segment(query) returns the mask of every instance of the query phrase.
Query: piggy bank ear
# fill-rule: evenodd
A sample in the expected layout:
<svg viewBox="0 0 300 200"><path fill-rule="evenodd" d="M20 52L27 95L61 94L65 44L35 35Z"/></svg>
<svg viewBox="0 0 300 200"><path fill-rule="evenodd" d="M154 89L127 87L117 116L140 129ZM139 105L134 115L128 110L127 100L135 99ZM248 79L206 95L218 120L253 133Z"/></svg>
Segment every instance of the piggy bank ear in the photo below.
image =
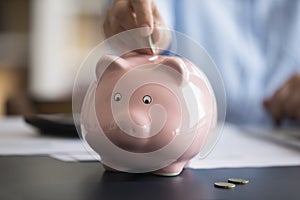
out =
<svg viewBox="0 0 300 200"><path fill-rule="evenodd" d="M179 85L183 85L182 84L184 80L187 81L189 77L188 78L188 73L185 62L180 58L172 57L168 58L165 59L165 60L161 62L161 64L169 67L173 69L178 72L181 76L180 75L180 79L176 79L176 81Z"/></svg>
<svg viewBox="0 0 300 200"><path fill-rule="evenodd" d="M97 80L99 80L105 71L110 72L129 69L127 68L129 67L129 63L124 59L117 56L111 55L106 55L101 57L96 66L96 74Z"/></svg>

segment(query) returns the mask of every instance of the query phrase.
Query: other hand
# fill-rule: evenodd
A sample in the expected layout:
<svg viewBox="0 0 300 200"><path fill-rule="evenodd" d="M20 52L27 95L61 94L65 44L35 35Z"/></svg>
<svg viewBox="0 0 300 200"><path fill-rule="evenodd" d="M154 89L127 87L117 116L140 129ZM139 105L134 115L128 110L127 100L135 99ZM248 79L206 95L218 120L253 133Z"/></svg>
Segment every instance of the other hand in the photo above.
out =
<svg viewBox="0 0 300 200"><path fill-rule="evenodd" d="M278 89L273 96L269 98L264 100L264 105L266 109L270 112L273 118L276 125L280 125L282 120L285 118L287 119L294 120L298 120L300 123L300 73L298 73L293 76Z"/></svg>

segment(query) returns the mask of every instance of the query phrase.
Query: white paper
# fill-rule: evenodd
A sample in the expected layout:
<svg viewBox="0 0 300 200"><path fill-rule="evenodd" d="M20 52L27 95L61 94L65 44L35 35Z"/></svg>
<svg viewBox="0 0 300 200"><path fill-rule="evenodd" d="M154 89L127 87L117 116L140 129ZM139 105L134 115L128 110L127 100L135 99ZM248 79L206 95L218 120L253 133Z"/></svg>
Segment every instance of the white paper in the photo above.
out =
<svg viewBox="0 0 300 200"><path fill-rule="evenodd" d="M79 139L69 138L65 138L45 136L38 133L35 129L28 125L20 118L6 118L0 120L0 155L42 155L57 154L61 153L64 154L68 153L81 154L87 152L83 144Z"/></svg>
<svg viewBox="0 0 300 200"><path fill-rule="evenodd" d="M208 157L202 160L196 156L190 163L189 167L198 169L203 168L212 168L235 167L258 167L283 166L300 165L300 149L295 146L300 143L300 140L279 140L277 136L281 136L290 131L280 130L274 130L265 128L245 127L238 127L230 124L226 124L221 137L215 148ZM289 142L294 142L296 145L290 145Z"/></svg>
<svg viewBox="0 0 300 200"><path fill-rule="evenodd" d="M300 165L300 140L293 138L289 139L284 135L289 135L290 131L284 130L279 130L267 129L260 127L238 127L227 123L224 128L223 133L215 148L208 157L204 159L200 159L196 156L190 163L189 167L198 169L203 168L243 167L256 167L283 166ZM81 141L78 139L47 137L40 134L34 129L29 126L20 118L5 118L0 121L0 155L47 155L60 160L69 162L84 161L90 161L97 160L97 154L91 155ZM293 133L300 134L300 130L294 130Z"/></svg>
<svg viewBox="0 0 300 200"><path fill-rule="evenodd" d="M75 162L79 160L77 160L70 155L68 154L51 154L50 157L51 157L58 160L68 162Z"/></svg>

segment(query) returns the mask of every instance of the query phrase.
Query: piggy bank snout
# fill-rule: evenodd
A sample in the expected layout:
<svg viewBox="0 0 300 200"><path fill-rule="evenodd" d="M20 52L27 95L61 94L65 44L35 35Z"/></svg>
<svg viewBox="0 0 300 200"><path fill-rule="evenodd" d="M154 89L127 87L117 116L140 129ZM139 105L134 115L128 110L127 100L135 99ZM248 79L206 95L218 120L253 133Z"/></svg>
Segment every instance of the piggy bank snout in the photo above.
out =
<svg viewBox="0 0 300 200"><path fill-rule="evenodd" d="M166 122L167 115L164 109L159 105L154 105L153 107L148 110L142 110L138 109L127 111L118 112L118 113L114 115L115 119L115 126L117 126L125 133L132 136L139 138L148 138L153 136L159 133L163 128Z"/></svg>
<svg viewBox="0 0 300 200"><path fill-rule="evenodd" d="M112 126L115 127L117 126L119 128L124 132L132 136L139 137L147 137L147 136L150 131L150 121L149 117L140 112L132 112L129 114L128 112L122 111L124 112L117 113L115 116L115 121L112 122Z"/></svg>
<svg viewBox="0 0 300 200"><path fill-rule="evenodd" d="M124 126L125 124L124 123L128 123L126 125L130 125L130 126L134 125L141 126L149 126L151 122L151 120L149 116L144 112L140 111L122 111L116 114L115 113L115 117L119 123L119 125L120 125ZM131 122L129 123L128 122Z"/></svg>

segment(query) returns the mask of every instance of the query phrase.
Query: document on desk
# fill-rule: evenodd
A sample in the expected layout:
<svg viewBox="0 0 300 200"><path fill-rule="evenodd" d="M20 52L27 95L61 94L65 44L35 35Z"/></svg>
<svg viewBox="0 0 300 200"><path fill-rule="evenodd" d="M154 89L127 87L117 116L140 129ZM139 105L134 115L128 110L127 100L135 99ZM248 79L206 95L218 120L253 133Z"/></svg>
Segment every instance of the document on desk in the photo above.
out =
<svg viewBox="0 0 300 200"><path fill-rule="evenodd" d="M226 167L230 168L235 167L259 167L282 166L289 166L300 165L300 140L296 141L291 138L291 140L285 139L279 139L280 137L284 137L284 134L296 133L300 133L299 130L280 130L263 127L258 128L256 127L240 127L229 124L225 124L222 135L212 152L204 159L200 159L196 156L190 163L189 167L194 168L217 168Z"/></svg>
<svg viewBox="0 0 300 200"><path fill-rule="evenodd" d="M300 165L300 147L286 143L278 142L278 140L273 140L273 136L272 130L264 129L239 127L231 124L225 124L222 135L212 152L204 159L201 159L197 156L191 161L189 167L198 169L205 168L243 167L256 167L283 166ZM0 155L47 155L60 160L69 162L80 161L94 161L100 158L95 154L90 154L79 139L62 138L43 136L23 122L22 118L8 118L0 120Z"/></svg>
<svg viewBox="0 0 300 200"><path fill-rule="evenodd" d="M66 138L45 136L40 134L33 128L29 126L19 117L15 117L11 118L7 118L0 120L0 155L4 156L9 155L48 155L55 158L66 161L74 161L84 160L86 161L95 160L99 157L95 154L92 154L88 152L86 148L80 140L75 138Z"/></svg>

